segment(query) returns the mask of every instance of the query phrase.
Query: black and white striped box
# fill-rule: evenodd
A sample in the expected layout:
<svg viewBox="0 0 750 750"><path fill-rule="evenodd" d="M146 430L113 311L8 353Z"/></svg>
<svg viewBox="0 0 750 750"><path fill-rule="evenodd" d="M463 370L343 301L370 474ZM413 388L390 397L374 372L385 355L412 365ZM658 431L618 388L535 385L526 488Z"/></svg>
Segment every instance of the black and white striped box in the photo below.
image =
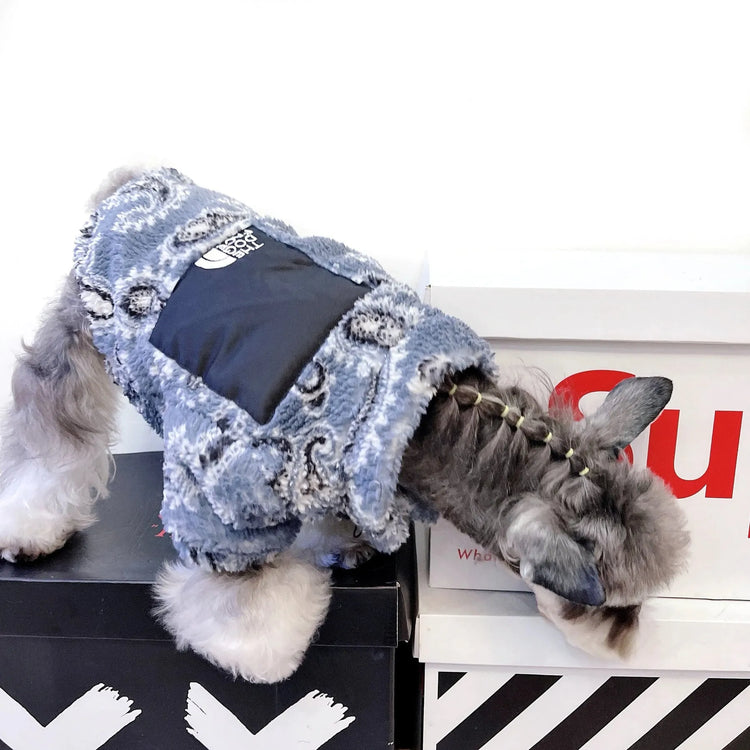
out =
<svg viewBox="0 0 750 750"><path fill-rule="evenodd" d="M750 675L731 677L701 673L675 673L611 674L603 670L581 670L549 672L511 671L500 668L478 667L464 671L430 665L426 668L424 750L607 750L747 750L750 746Z"/></svg>

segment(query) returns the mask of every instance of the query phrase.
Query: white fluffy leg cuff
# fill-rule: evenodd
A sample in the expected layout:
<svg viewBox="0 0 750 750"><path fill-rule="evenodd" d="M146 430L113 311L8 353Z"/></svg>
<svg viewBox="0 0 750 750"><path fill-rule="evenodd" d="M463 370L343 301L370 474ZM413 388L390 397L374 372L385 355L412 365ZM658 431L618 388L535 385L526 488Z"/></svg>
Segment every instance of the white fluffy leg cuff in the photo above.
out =
<svg viewBox="0 0 750 750"><path fill-rule="evenodd" d="M98 471L92 470L93 460L87 466L83 461L73 462L58 471L49 470L42 460L31 458L8 469L0 484L0 558L10 562L20 559L34 559L41 555L47 555L62 547L72 533L86 528L94 522L93 509L94 499L88 487L101 483ZM107 456L103 454L103 475L106 476Z"/></svg>
<svg viewBox="0 0 750 750"><path fill-rule="evenodd" d="M257 571L240 574L216 573L178 563L165 567L154 589L158 605L156 612L181 649L190 648L216 665L250 682L273 683L287 678L297 669L313 637L325 618L330 600L329 572L288 556L283 556Z"/></svg>

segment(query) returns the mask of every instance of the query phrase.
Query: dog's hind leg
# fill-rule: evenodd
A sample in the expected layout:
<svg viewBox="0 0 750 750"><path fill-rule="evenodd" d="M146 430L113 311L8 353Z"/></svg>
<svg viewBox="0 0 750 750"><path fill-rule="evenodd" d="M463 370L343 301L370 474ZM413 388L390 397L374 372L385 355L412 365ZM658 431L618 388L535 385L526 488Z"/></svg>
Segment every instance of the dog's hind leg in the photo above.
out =
<svg viewBox="0 0 750 750"><path fill-rule="evenodd" d="M110 444L112 440L116 415L116 392L106 372L102 357L93 346L88 323L73 275L66 280L61 296L51 306L33 342L20 357L12 378L13 400L3 420L0 454L0 557L6 560L32 559L60 548L72 533L91 524L93 504L98 497L105 495L111 466Z"/></svg>
<svg viewBox="0 0 750 750"><path fill-rule="evenodd" d="M259 569L240 573L224 573L209 571L197 566L178 563L165 567L156 586L157 614L180 648L189 648L228 672L254 683L275 683L287 678L296 670L327 613L330 599L330 573L285 552Z"/></svg>

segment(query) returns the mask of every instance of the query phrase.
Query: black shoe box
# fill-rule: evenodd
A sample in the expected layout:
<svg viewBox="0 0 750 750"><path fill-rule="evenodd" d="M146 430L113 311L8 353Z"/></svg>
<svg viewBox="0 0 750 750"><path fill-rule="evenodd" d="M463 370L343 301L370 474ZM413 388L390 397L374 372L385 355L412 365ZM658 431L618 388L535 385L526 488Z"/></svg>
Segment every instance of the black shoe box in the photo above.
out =
<svg viewBox="0 0 750 750"><path fill-rule="evenodd" d="M190 652L178 652L172 640L151 615L153 605L150 588L163 562L176 558L169 537L162 530L159 518L162 488L161 453L119 454L110 497L98 504L98 523L70 539L63 549L42 560L14 565L0 562L0 747L24 750L34 743L20 735L40 736L48 747L105 747L109 750L185 750L212 746L190 734L186 708L214 727L208 732L228 733L222 748L231 749L229 724L243 737L241 724L248 735L248 748L262 747L263 729L279 716L274 731L289 734L271 744L278 750L295 747L358 750L395 747L397 663L402 662L414 612L413 594L414 554L411 542L394 555L379 555L355 571L336 571L330 612L300 668L290 679L275 685L254 685L235 679ZM63 732L88 736L105 716L92 699L89 719L85 711L90 696L68 715L56 718L94 687L103 695L108 687L133 703L120 711L133 718L99 746L98 739L67 737ZM322 693L347 709L343 716L355 719L322 745L300 728L300 706L312 702L323 715Z"/></svg>

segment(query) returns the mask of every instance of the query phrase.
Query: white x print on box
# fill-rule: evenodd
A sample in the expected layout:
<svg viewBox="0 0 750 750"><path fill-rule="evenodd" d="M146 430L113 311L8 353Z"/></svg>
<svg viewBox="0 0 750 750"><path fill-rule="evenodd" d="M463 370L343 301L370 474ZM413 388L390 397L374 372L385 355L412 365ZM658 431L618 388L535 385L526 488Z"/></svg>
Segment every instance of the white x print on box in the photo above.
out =
<svg viewBox="0 0 750 750"><path fill-rule="evenodd" d="M315 750L322 747L333 737L347 728L357 717L345 715L348 709L329 696L316 690L310 692L271 721L257 733L253 733L206 689L198 683L191 683L187 697L186 730L208 750ZM99 683L65 709L49 725L43 726L19 703L0 688L0 740L13 750L98 750L122 729L139 717L141 710L130 710L134 701Z"/></svg>
<svg viewBox="0 0 750 750"><path fill-rule="evenodd" d="M0 741L4 742L13 750L91 750L97 750L123 728L138 718L141 710L131 710L132 701L111 688L99 683L76 700L47 725L43 727L27 710L0 688Z"/></svg>

